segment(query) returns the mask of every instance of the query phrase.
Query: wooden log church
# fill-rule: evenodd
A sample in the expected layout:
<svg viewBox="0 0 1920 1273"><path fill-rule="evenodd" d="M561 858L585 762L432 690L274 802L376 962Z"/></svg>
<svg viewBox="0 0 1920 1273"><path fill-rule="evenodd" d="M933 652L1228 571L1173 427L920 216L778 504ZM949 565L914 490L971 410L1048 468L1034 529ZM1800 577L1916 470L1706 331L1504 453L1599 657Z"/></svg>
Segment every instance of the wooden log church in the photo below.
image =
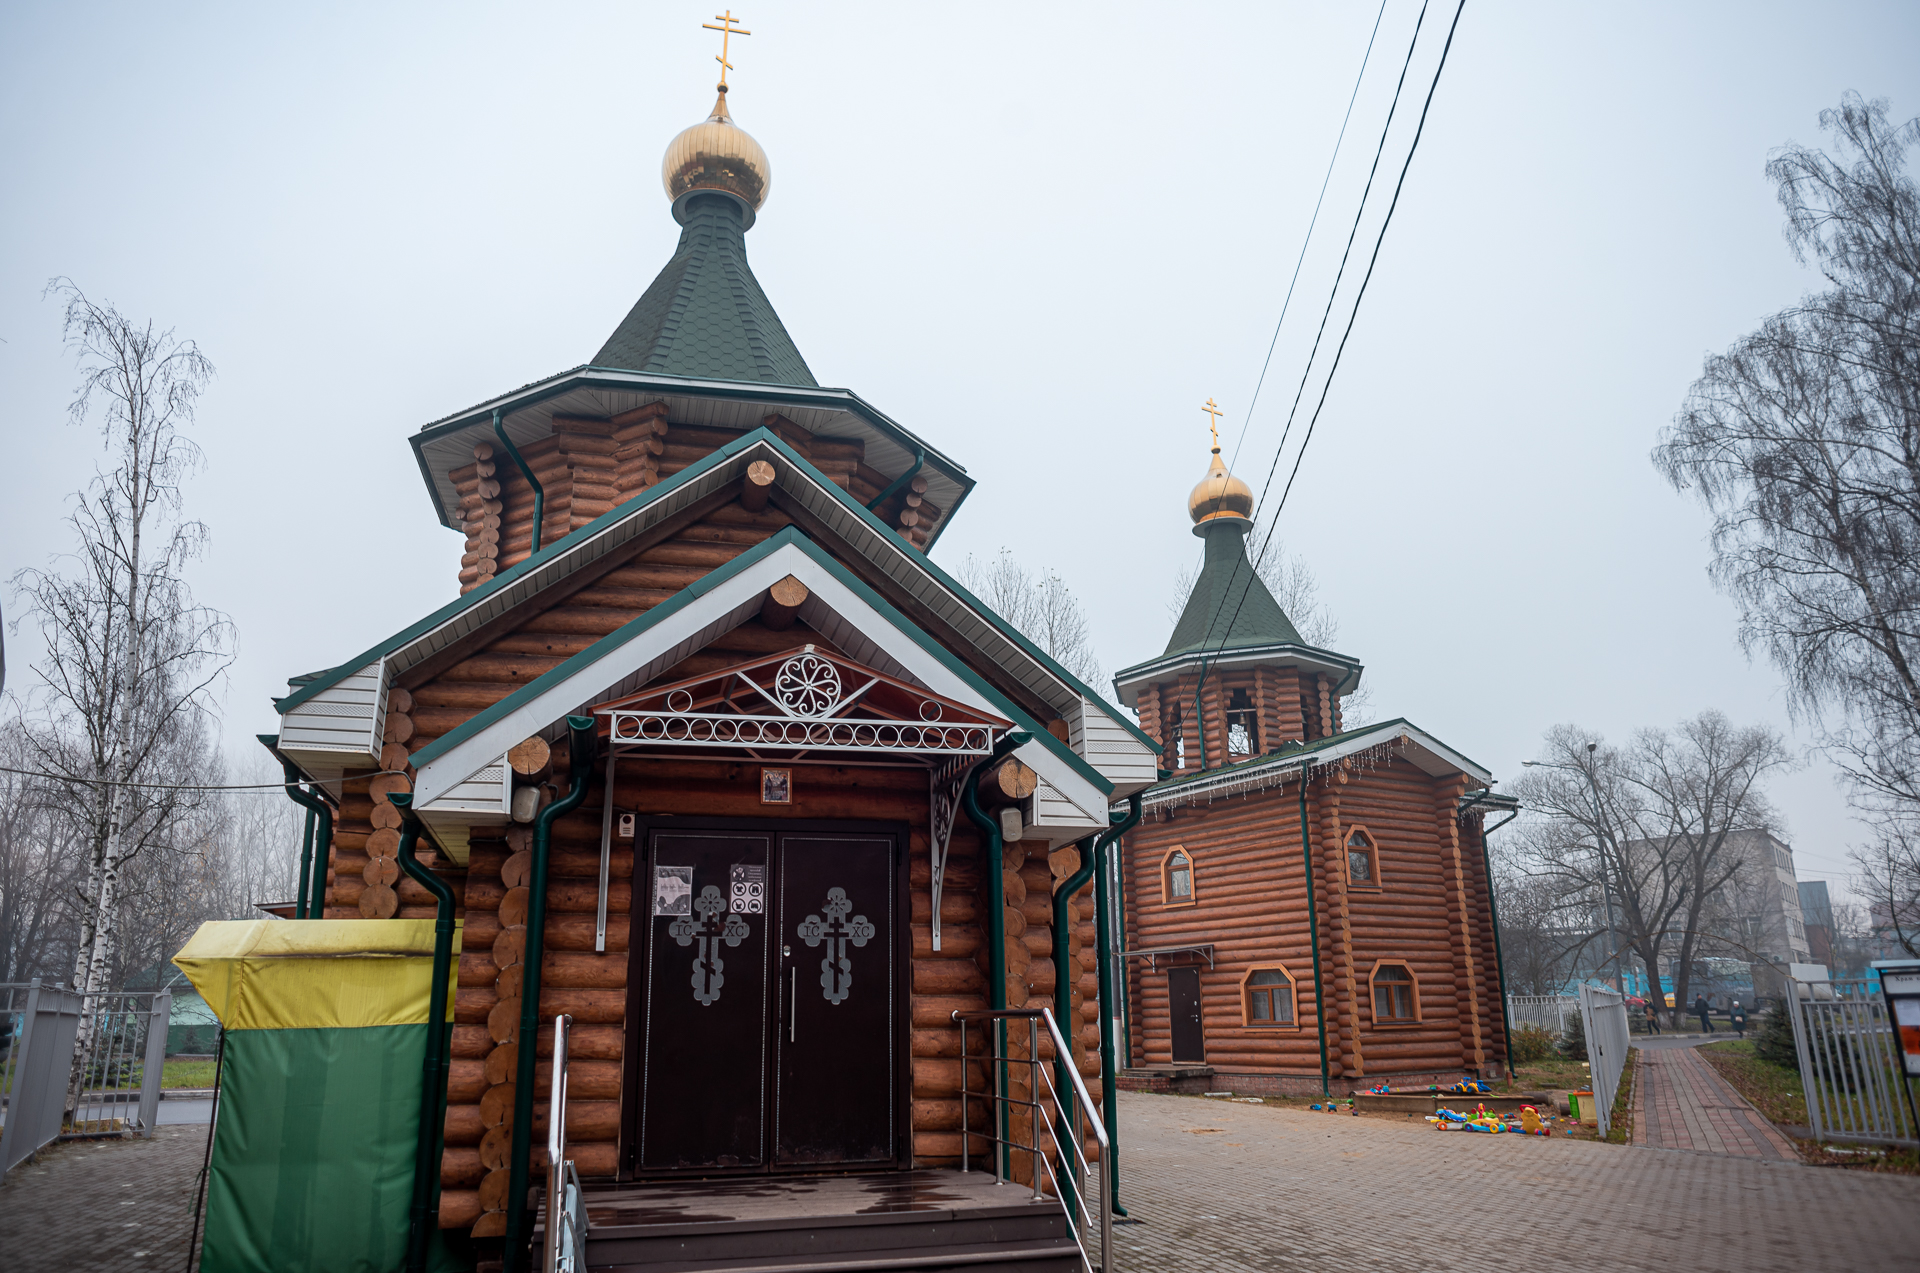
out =
<svg viewBox="0 0 1920 1273"><path fill-rule="evenodd" d="M1162 656L1117 673L1118 696L1164 746L1160 765L1170 776L1144 793L1145 820L1124 838L1129 1060L1121 1086L1157 1090L1340 1094L1382 1082L1419 1085L1502 1074L1507 1054L1500 971L1485 839L1485 815L1511 812L1513 800L1492 794L1490 773L1403 718L1350 729L1342 720L1342 700L1358 688L1363 666L1353 657L1308 645L1255 571L1245 550L1254 500L1246 484L1226 471L1216 442L1209 471L1189 496L1188 513L1205 545L1204 564Z"/></svg>
<svg viewBox="0 0 1920 1273"><path fill-rule="evenodd" d="M433 515L464 538L456 598L325 671L292 679L271 748L324 801L309 913L329 919L431 918L435 900L396 861L406 836L418 830L419 858L452 888L462 924L436 1220L472 1261L523 1260L544 1167L554 1016L571 1015L565 1131L593 1221L588 1258L597 1267L673 1259L788 1267L924 1267L915 1242L968 1250L973 1267L1077 1268L1082 1259L1060 1225L1022 1226L1013 1188L992 1192L990 1129L987 1066L962 1064L958 1011L1050 1007L1095 1101L1103 1098L1090 865L1082 861L1128 799L1155 781L1160 746L927 559L974 485L961 465L851 391L820 386L748 267L745 241L770 193L768 156L730 116L725 82L710 116L672 139L663 167L679 248L586 363L428 424L410 438ZM782 1225L831 1225L840 1255L802 1258L814 1231L768 1239ZM1015 1180L1033 1180L1033 1156L1006 1152L999 1161ZM1018 1064L1004 1079L1010 1096L1036 1095Z"/></svg>

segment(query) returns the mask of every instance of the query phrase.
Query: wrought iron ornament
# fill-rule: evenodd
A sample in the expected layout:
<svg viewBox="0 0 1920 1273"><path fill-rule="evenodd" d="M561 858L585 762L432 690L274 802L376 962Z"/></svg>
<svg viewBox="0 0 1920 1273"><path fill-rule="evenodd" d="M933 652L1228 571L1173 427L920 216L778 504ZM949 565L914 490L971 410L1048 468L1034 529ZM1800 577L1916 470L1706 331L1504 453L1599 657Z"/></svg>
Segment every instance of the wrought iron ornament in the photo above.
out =
<svg viewBox="0 0 1920 1273"><path fill-rule="evenodd" d="M863 947L876 933L876 928L863 914L847 918L853 907L843 888L835 887L829 890L824 908L826 920L812 913L798 927L797 934L810 948L826 944L826 957L821 961L823 997L836 1006L849 996L851 983L851 963L846 953L849 941L856 947Z"/></svg>
<svg viewBox="0 0 1920 1273"><path fill-rule="evenodd" d="M684 915L669 925L668 931L683 948L698 942L698 950L693 964L691 982L695 999L708 1007L719 999L724 980L720 946L736 947L751 933L748 925L737 914L727 913L727 901L716 886L706 885L692 905L700 918ZM723 924L715 921L724 913L726 917Z"/></svg>

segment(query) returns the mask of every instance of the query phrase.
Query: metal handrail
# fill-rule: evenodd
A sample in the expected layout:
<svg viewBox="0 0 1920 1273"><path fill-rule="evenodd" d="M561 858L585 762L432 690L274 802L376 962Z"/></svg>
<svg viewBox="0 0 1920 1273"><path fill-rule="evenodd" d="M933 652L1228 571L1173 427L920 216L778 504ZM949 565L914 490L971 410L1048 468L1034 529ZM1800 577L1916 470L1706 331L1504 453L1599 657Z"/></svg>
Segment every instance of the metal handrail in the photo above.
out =
<svg viewBox="0 0 1920 1273"><path fill-rule="evenodd" d="M566 1159L565 1111L568 1080L568 1050L571 1015L561 1014L554 1018L553 1068L550 1083L550 1105L548 1147L549 1159L546 1195L547 1219L542 1266L547 1273L561 1273L564 1252L566 1269L573 1270L575 1262L571 1257L579 1242L569 1190L570 1179L576 1195L579 1187L573 1164Z"/></svg>
<svg viewBox="0 0 1920 1273"><path fill-rule="evenodd" d="M1087 1273L1112 1273L1112 1188L1105 1171L1095 1173L1083 1149L1082 1115L1091 1128L1104 1160L1111 1149L1108 1133L1050 1009L955 1011L951 1015L961 1030L962 1171L970 1171L970 1132L965 1115L972 1094L968 1074L967 1023L1026 1019L1029 1024L1029 1052L1024 1061L995 1049L991 1030L986 1056L995 1090L979 1093L995 1106L1021 1107L1032 1111L1032 1145L1023 1145L998 1135L999 1120L990 1115L989 1144L1029 1152L1037 1164L1033 1174L1033 1197L1036 1202L1042 1198L1040 1168L1044 1168L1056 1196L1070 1220L1070 1229ZM1099 1262L1096 1266L1080 1234L1080 1222L1069 1202L1069 1197L1085 1198L1084 1183L1089 1174L1099 1179ZM1038 1026L1043 1022L1058 1059L1070 1077L1074 1095L1072 1103L1064 1101L1040 1058ZM1030 1089L1036 1100L1021 1100L999 1090L1001 1066L1006 1063L1026 1064L1030 1072ZM1043 1122L1062 1165L1058 1172L1040 1141L1039 1129ZM1047 1104L1038 1099L1043 1085L1059 1121L1041 1118ZM993 1153L995 1184L1004 1183L999 1152ZM1076 1177L1071 1185L1061 1177L1070 1169ZM1062 1129L1070 1131L1070 1138L1063 1138Z"/></svg>

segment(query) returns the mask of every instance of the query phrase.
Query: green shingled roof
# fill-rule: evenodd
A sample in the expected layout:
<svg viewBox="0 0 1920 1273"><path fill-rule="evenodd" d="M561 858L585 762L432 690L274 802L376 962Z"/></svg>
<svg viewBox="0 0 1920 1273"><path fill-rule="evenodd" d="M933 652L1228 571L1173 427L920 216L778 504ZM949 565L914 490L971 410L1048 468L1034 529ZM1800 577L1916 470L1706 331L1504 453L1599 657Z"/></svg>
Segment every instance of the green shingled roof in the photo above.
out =
<svg viewBox="0 0 1920 1273"><path fill-rule="evenodd" d="M716 194L696 197L684 203L684 230L674 255L593 359L594 366L674 375L807 386L818 384L748 266L744 243L745 224L741 207L731 198Z"/></svg>
<svg viewBox="0 0 1920 1273"><path fill-rule="evenodd" d="M1253 568L1246 554L1244 537L1249 527L1242 520L1222 518L1202 525L1206 548L1203 567L1162 657L1188 652L1223 651L1278 644L1306 644Z"/></svg>

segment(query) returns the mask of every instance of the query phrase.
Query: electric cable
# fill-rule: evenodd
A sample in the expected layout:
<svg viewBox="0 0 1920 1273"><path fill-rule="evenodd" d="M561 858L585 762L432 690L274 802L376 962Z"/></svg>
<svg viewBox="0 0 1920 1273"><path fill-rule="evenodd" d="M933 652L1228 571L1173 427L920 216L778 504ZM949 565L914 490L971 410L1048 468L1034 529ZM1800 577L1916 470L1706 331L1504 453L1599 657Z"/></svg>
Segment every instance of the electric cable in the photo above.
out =
<svg viewBox="0 0 1920 1273"><path fill-rule="evenodd" d="M1322 342L1330 313L1337 296L1358 230L1363 219L1382 155L1395 118L1413 56L1417 49L1419 37L1430 0L1422 0L1422 4L1403 64L1383 127L1369 173L1342 256L1314 341L1303 369L1301 380L1279 443L1276 448L1274 458L1263 486L1260 498L1253 511L1253 521L1256 526L1260 517L1294 422L1304 389L1310 378L1313 365ZM1200 698L1210 664L1222 652L1246 598L1246 594L1252 590L1244 588L1232 616L1221 631L1220 643L1211 656L1205 656L1202 660L1199 681L1195 688L1194 710L1196 717L1202 717ZM1227 582L1227 592L1230 596L1237 579L1239 566L1237 562ZM1209 624L1207 634L1200 647L1205 649L1217 624L1217 615L1215 621ZM1257 578L1258 559L1250 557L1248 561L1249 568ZM1203 725L1199 734L1203 755L1205 733ZM1264 541L1260 552L1263 559L1266 547ZM1357 81L1355 91L1356 97L1359 85ZM1459 18L1457 10L1455 21ZM1370 38L1369 55L1372 42Z"/></svg>
<svg viewBox="0 0 1920 1273"><path fill-rule="evenodd" d="M1250 428L1250 423L1286 317L1317 222L1343 142L1384 14L1387 0L1382 0L1362 61L1323 181L1270 344L1252 395L1230 466L1235 465Z"/></svg>

